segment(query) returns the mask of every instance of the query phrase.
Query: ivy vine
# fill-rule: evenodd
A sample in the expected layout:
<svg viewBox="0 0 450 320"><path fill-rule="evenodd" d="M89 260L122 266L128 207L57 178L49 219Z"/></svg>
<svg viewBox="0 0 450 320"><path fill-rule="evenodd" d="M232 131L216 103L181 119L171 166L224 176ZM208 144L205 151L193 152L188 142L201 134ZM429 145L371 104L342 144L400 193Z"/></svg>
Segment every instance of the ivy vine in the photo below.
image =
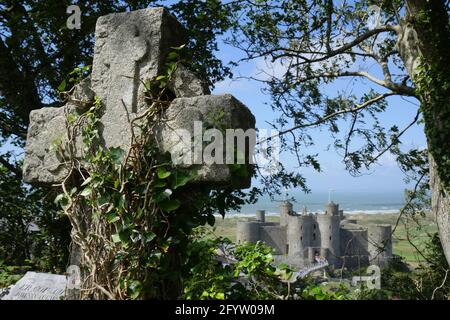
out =
<svg viewBox="0 0 450 320"><path fill-rule="evenodd" d="M55 200L61 204L73 227L72 238L83 254L81 264L83 282L81 286L80 297L84 299L123 299L178 298L182 292L183 263L187 258L185 251L189 242L189 235L194 227L206 224L214 225L214 200L221 199L226 203L227 193L214 191L206 186L187 185L196 175L196 171L173 166L170 160L170 154L160 154L153 132L162 119L162 114L170 103L168 84L180 60L181 46L174 49L167 58L166 73L145 82L148 107L143 114L131 121L131 127L140 131L139 135L132 134L131 149L126 153L121 148L106 148L101 145L99 132L100 116L103 106L102 102L96 97L86 112L80 115L68 114L67 125L70 143L69 149L70 173L62 184L63 192ZM83 159L75 158L76 136L80 131L83 143Z"/></svg>

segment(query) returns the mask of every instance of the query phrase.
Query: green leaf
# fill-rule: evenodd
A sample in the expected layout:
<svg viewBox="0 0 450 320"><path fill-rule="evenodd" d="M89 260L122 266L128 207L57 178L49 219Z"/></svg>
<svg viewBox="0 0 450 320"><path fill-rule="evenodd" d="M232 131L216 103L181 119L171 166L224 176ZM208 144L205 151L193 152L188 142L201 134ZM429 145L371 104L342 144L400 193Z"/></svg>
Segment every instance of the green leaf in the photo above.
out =
<svg viewBox="0 0 450 320"><path fill-rule="evenodd" d="M183 45L176 47L172 47L170 48L178 51L183 49L186 45L184 43Z"/></svg>
<svg viewBox="0 0 450 320"><path fill-rule="evenodd" d="M74 123L77 119L78 117L79 116L73 113L69 113L67 116L67 122L70 124Z"/></svg>
<svg viewBox="0 0 450 320"><path fill-rule="evenodd" d="M88 184L92 181L92 177L89 177L85 180L84 181L81 185L82 186L84 186Z"/></svg>
<svg viewBox="0 0 450 320"><path fill-rule="evenodd" d="M158 167L157 170L157 175L159 179L164 179L170 176L171 174L171 172L166 170L164 167Z"/></svg>
<svg viewBox="0 0 450 320"><path fill-rule="evenodd" d="M166 78L166 76L165 75L161 75L156 77L156 81L159 81Z"/></svg>
<svg viewBox="0 0 450 320"><path fill-rule="evenodd" d="M142 283L136 280L132 280L134 281L130 281L128 288L128 292L131 298L134 299L138 298L140 294L142 289Z"/></svg>
<svg viewBox="0 0 450 320"><path fill-rule="evenodd" d="M177 189L179 187L186 185L189 180L191 179L190 176L181 174L177 174L174 180L175 180L172 186L173 189Z"/></svg>
<svg viewBox="0 0 450 320"><path fill-rule="evenodd" d="M121 231L120 230L119 235L120 241L123 243L127 243L129 239L130 234L129 230L126 229Z"/></svg>
<svg viewBox="0 0 450 320"><path fill-rule="evenodd" d="M159 188L165 187L167 184L167 182L163 180L159 180L155 183L154 187Z"/></svg>
<svg viewBox="0 0 450 320"><path fill-rule="evenodd" d="M119 147L113 147L109 149L109 153L111 157L111 158L115 164L121 164L122 158L124 154L124 150L123 150Z"/></svg>
<svg viewBox="0 0 450 320"><path fill-rule="evenodd" d="M140 208L137 208L136 212L136 216L139 220L142 216L143 214L143 212L142 208L138 207Z"/></svg>
<svg viewBox="0 0 450 320"><path fill-rule="evenodd" d="M60 84L57 89L59 89L57 90L61 92L65 91L66 87L66 80L64 79Z"/></svg>
<svg viewBox="0 0 450 320"><path fill-rule="evenodd" d="M112 223L116 222L120 220L120 217L114 212L110 212L112 213L108 214L107 219L108 223Z"/></svg>
<svg viewBox="0 0 450 320"><path fill-rule="evenodd" d="M165 191L160 191L158 192L153 196L153 200L155 203L159 203L168 198L169 197L169 193L168 195Z"/></svg>
<svg viewBox="0 0 450 320"><path fill-rule="evenodd" d="M150 231L145 234L145 238L146 242L151 242L156 236L156 234Z"/></svg>
<svg viewBox="0 0 450 320"><path fill-rule="evenodd" d="M81 191L80 195L84 197L86 197L92 194L92 189L89 187L87 187Z"/></svg>
<svg viewBox="0 0 450 320"><path fill-rule="evenodd" d="M63 193L59 194L58 194L54 201L55 204L59 203L61 201L65 198L65 194Z"/></svg>
<svg viewBox="0 0 450 320"><path fill-rule="evenodd" d="M166 199L159 204L160 209L166 212L170 212L175 210L179 208L181 204L179 200L175 199Z"/></svg>
<svg viewBox="0 0 450 320"><path fill-rule="evenodd" d="M230 167L231 172L235 172L237 171L241 168L241 164L229 164L229 169Z"/></svg>
<svg viewBox="0 0 450 320"><path fill-rule="evenodd" d="M121 242L121 240L119 234L113 234L112 237L113 242L116 243Z"/></svg>
<svg viewBox="0 0 450 320"><path fill-rule="evenodd" d="M177 59L179 55L178 54L178 53L173 51L169 53L167 59L169 60L173 60Z"/></svg>

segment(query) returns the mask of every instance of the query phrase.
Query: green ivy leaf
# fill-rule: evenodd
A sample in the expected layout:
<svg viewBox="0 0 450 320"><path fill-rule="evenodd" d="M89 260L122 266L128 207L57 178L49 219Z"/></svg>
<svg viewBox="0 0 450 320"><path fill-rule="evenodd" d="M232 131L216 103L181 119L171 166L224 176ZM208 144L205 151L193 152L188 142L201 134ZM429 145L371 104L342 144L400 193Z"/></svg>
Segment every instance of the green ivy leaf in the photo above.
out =
<svg viewBox="0 0 450 320"><path fill-rule="evenodd" d="M184 43L183 45L176 47L171 47L171 49L179 51L183 49L186 45Z"/></svg>
<svg viewBox="0 0 450 320"><path fill-rule="evenodd" d="M124 154L124 150L123 150L119 147L113 147L109 149L109 153L114 163L118 165L121 164L122 158Z"/></svg>
<svg viewBox="0 0 450 320"><path fill-rule="evenodd" d="M81 191L80 195L84 197L86 197L92 194L92 189L89 187L87 187Z"/></svg>
<svg viewBox="0 0 450 320"><path fill-rule="evenodd" d="M170 212L175 210L179 208L181 204L179 200L177 199L166 199L160 203L159 206L161 209L162 210L166 212Z"/></svg>
<svg viewBox="0 0 450 320"><path fill-rule="evenodd" d="M169 53L168 56L168 60L173 60L177 59L179 55L178 54L177 52L173 51Z"/></svg>
<svg viewBox="0 0 450 320"><path fill-rule="evenodd" d="M108 223L112 223L116 222L120 220L120 218L115 212L111 212L111 213L107 215L107 219Z"/></svg>
<svg viewBox="0 0 450 320"><path fill-rule="evenodd" d="M166 186L167 185L166 181L162 180L158 180L158 182L157 180L154 186L157 188L161 188Z"/></svg>
<svg viewBox="0 0 450 320"><path fill-rule="evenodd" d="M81 186L85 186L91 182L92 181L92 177L89 177L85 180L84 181L81 185Z"/></svg>
<svg viewBox="0 0 450 320"><path fill-rule="evenodd" d="M134 299L138 298L140 294L142 289L142 283L136 280L132 280L134 281L130 281L128 288L128 292L131 298Z"/></svg>
<svg viewBox="0 0 450 320"><path fill-rule="evenodd" d="M170 176L171 174L171 172L166 170L164 167L158 167L157 170L157 175L159 179L164 179Z"/></svg>
<svg viewBox="0 0 450 320"><path fill-rule="evenodd" d="M61 202L61 200L64 196L64 194L58 194L54 201L54 203L58 203L60 200Z"/></svg>
<svg viewBox="0 0 450 320"><path fill-rule="evenodd" d="M59 92L61 92L65 91L66 87L66 80L64 79L60 84L57 89L58 89Z"/></svg>
<svg viewBox="0 0 450 320"><path fill-rule="evenodd" d="M146 242L151 242L156 236L156 234L150 231L151 232L147 232L145 235L145 238Z"/></svg>
<svg viewBox="0 0 450 320"><path fill-rule="evenodd" d="M121 240L119 234L113 234L112 237L112 239L114 243L118 243L122 241Z"/></svg>
<svg viewBox="0 0 450 320"><path fill-rule="evenodd" d="M179 187L186 185L189 180L191 179L190 176L182 174L177 174L175 177L173 185L172 183L172 187L173 189L177 189Z"/></svg>

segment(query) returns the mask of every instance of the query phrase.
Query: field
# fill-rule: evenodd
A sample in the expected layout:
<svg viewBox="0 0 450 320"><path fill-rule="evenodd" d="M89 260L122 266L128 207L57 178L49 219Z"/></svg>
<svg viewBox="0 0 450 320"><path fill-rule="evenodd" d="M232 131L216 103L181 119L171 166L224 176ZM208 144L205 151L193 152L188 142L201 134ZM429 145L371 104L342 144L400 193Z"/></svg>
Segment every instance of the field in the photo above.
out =
<svg viewBox="0 0 450 320"><path fill-rule="evenodd" d="M420 218L421 229L418 225L410 219L403 218L399 218L398 214L353 214L347 216L351 219L356 219L358 224L366 226L374 224L391 224L394 231L393 236L393 253L404 257L405 261L413 267L417 266L420 260L420 256L414 246L419 249L423 249L423 244L428 238L428 234L436 232L437 228L431 216ZM216 220L215 226L211 230L215 236L219 236L226 237L234 241L236 240L236 223L240 218L232 217L223 219L219 217ZM279 216L268 216L265 220L273 222L279 222ZM411 241L414 245L413 246L408 240L408 236Z"/></svg>

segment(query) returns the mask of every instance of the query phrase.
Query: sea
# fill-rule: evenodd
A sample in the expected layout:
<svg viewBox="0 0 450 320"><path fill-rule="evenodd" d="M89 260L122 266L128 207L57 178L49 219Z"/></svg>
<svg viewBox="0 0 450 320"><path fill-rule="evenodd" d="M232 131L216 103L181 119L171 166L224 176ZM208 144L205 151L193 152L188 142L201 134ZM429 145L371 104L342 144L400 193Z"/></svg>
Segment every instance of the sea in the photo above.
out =
<svg viewBox="0 0 450 320"><path fill-rule="evenodd" d="M355 191L351 192L337 191L332 192L324 191L318 191L307 194L300 192L291 192L286 195L275 197L272 199L268 196L263 196L258 199L257 203L243 206L240 211L231 211L227 212L227 217L234 217L255 215L256 210L265 210L267 215L278 215L281 202L286 199L294 198L293 207L294 211L302 212L305 206L307 212L318 213L324 213L325 206L329 199L338 204L340 209L344 210L344 214L393 214L398 213L405 203L404 195L403 191L393 192L371 192Z"/></svg>

